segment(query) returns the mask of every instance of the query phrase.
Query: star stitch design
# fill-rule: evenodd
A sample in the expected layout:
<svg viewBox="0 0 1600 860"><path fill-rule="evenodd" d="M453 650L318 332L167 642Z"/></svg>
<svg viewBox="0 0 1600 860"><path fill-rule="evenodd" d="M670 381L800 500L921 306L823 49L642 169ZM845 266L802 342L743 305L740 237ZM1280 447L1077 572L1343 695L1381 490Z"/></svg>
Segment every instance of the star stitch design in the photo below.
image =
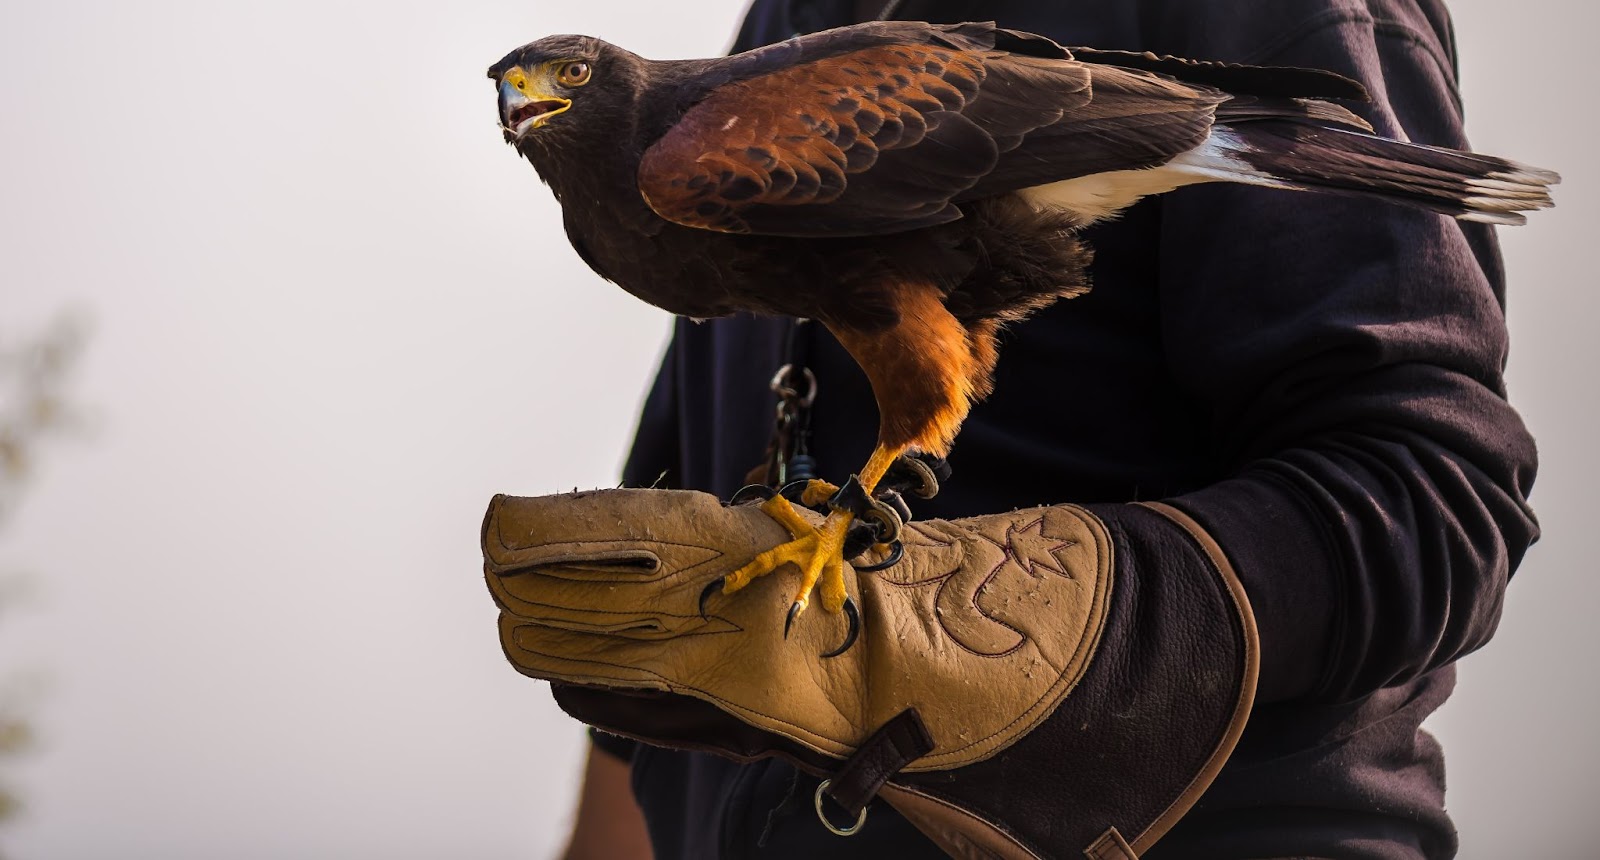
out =
<svg viewBox="0 0 1600 860"><path fill-rule="evenodd" d="M1019 568L1035 578L1040 578L1047 572L1070 579L1074 578L1055 553L1060 550L1075 546L1077 541L1054 539L1043 534L1043 516L1021 526L1008 526L1003 544L984 534L983 538L1000 547Z"/></svg>

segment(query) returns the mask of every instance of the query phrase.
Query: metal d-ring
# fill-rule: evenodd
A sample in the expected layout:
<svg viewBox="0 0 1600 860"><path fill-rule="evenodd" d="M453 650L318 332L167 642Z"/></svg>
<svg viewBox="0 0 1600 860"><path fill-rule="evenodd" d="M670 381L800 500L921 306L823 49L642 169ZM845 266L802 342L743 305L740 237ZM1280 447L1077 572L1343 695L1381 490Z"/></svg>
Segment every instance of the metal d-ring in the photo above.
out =
<svg viewBox="0 0 1600 860"><path fill-rule="evenodd" d="M849 837L859 832L867 819L868 809L863 806L856 821L853 825L842 828L837 826L830 821L824 811L823 806L824 793L831 784L831 779L825 779L819 784L814 796L814 803L817 815L822 824L832 833L838 836Z"/></svg>

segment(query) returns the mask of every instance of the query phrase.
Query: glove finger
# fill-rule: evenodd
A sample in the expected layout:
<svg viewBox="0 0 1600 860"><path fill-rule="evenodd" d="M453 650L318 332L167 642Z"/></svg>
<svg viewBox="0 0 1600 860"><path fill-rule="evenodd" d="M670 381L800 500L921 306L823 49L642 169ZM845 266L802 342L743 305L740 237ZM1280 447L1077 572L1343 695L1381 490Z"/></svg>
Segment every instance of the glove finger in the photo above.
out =
<svg viewBox="0 0 1600 860"><path fill-rule="evenodd" d="M504 614L523 623L578 632L635 639L656 640L694 633L733 629L732 625L720 618L703 616L682 588L674 590L675 600L656 600L630 605L607 601L612 586L547 576L545 571L507 574L488 573L486 577L491 594Z"/></svg>
<svg viewBox="0 0 1600 860"><path fill-rule="evenodd" d="M577 628L642 633L653 629L664 635L685 631L687 620L698 615L698 596L707 584L718 579L759 551L784 539L786 532L760 510L724 508L713 496L692 492L609 490L535 498L495 497L486 515L481 538L490 590L501 607L511 614Z"/></svg>

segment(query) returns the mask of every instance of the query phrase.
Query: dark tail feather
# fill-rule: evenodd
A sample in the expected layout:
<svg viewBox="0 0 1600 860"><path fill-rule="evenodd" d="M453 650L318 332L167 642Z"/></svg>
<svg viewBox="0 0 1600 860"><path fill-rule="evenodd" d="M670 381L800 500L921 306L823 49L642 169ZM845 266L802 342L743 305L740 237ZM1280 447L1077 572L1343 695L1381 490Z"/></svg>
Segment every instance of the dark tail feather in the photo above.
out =
<svg viewBox="0 0 1600 860"><path fill-rule="evenodd" d="M1274 98L1234 94L1229 100L1217 106L1215 115L1217 123L1232 126L1248 122L1276 119L1320 125L1334 125L1347 126L1362 132L1373 133L1374 129L1366 120L1341 105L1331 102L1308 98Z"/></svg>
<svg viewBox="0 0 1600 860"><path fill-rule="evenodd" d="M1234 181L1355 196L1376 197L1466 220L1507 225L1526 223L1522 212L1552 207L1549 187L1561 181L1557 173L1490 156L1387 139L1359 132L1295 122L1265 120L1217 126L1211 141L1221 159L1210 159L1208 165ZM1228 168L1218 162L1233 162Z"/></svg>

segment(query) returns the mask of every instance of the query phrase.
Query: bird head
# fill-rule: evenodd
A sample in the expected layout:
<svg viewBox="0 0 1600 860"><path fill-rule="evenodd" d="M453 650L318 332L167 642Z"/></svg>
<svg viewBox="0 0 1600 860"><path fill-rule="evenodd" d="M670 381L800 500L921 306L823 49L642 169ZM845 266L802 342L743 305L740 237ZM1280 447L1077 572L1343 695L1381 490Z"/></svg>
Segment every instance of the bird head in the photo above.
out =
<svg viewBox="0 0 1600 860"><path fill-rule="evenodd" d="M514 50L487 71L497 85L500 123L506 140L521 149L530 144L550 144L596 138L614 130L611 126L632 108L640 58L593 37L561 34L541 39Z"/></svg>

